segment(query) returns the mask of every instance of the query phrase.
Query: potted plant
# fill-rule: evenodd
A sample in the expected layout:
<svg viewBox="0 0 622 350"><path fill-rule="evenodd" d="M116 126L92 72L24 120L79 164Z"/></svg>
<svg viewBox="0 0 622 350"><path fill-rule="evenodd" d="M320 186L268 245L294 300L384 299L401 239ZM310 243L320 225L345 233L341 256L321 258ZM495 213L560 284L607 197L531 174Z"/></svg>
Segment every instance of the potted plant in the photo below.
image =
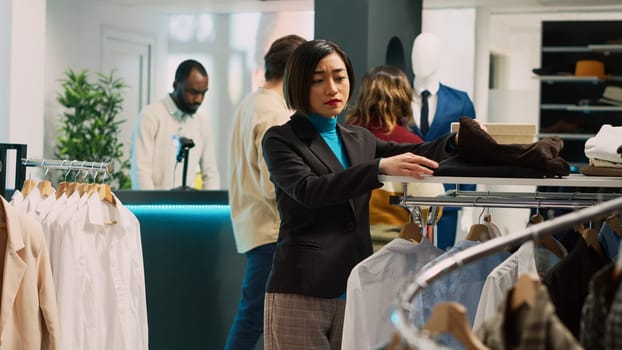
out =
<svg viewBox="0 0 622 350"><path fill-rule="evenodd" d="M62 81L62 91L57 94L57 100L66 110L60 118L60 124L57 135L57 146L55 154L58 159L104 162L113 162L113 173L108 175L107 183L114 189L123 189L132 187L127 172L130 166L128 158L124 157L122 144L119 140L120 126L125 120L116 119L122 109L123 97L122 92L127 86L123 79L114 76L114 70L108 75L96 72L96 82L89 82L89 71L74 72L70 67L65 73L65 77ZM101 174L97 180L101 181Z"/></svg>

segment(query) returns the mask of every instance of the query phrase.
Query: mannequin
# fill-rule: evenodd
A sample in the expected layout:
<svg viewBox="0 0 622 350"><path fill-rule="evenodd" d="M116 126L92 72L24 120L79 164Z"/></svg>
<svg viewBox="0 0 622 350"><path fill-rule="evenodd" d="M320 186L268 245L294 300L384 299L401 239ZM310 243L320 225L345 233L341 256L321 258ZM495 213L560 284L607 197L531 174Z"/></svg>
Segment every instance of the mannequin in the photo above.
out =
<svg viewBox="0 0 622 350"><path fill-rule="evenodd" d="M450 133L451 123L458 122L460 117L465 117L475 118L475 112L473 104L466 92L445 85L440 82L440 72L439 65L441 58L441 41L435 34L424 32L416 37L413 43L412 53L411 57L413 70L415 77L413 83L414 94L413 99L413 120L416 125L410 125L411 132L418 134L424 141L432 141ZM438 225L438 240L435 244L441 249L446 249L454 244L456 235L459 208L453 207L446 207ZM425 134L420 131L420 120L422 108L422 91L427 91L431 94L427 97L428 111L428 121L429 129ZM475 185L460 185L460 190L475 190ZM454 185L445 184L445 190L456 189Z"/></svg>
<svg viewBox="0 0 622 350"><path fill-rule="evenodd" d="M411 130L421 136L424 141L436 140L450 132L450 124L458 121L458 117L468 117L475 118L475 112L473 104L466 92L445 85L440 82L439 71L439 64L441 57L441 46L439 38L434 34L425 32L418 35L414 40L411 59L415 76L413 84L415 94L413 108L415 125L411 125ZM429 91L428 103L429 107L428 118L430 129L424 136L419 129L419 124L421 108L421 95L424 90Z"/></svg>

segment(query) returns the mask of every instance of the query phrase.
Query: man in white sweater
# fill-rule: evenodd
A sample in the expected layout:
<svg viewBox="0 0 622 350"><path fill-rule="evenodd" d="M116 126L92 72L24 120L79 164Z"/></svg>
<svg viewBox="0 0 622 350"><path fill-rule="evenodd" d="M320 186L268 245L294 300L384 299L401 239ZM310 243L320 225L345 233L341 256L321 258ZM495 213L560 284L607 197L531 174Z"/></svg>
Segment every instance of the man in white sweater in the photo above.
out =
<svg viewBox="0 0 622 350"><path fill-rule="evenodd" d="M198 167L202 174L202 189L220 189L219 173L217 169L212 135L205 115L197 112L208 89L209 78L204 66L194 60L185 60L177 68L173 85L174 91L162 99L145 107L138 117L132 136L131 169L132 188L143 190L171 189L182 185L183 164L177 160L180 138L184 137L192 140L195 146L190 149L188 159L188 172L186 182L190 187L194 183L195 171Z"/></svg>
<svg viewBox="0 0 622 350"><path fill-rule="evenodd" d="M229 161L229 201L234 232L238 252L246 254L247 262L242 287L242 295L236 316L225 345L226 350L236 350L253 349L263 331L264 297L267 279L271 269L280 221L276 205L275 190L263 157L261 146L263 136L269 127L285 123L293 113L286 106L283 91L283 76L288 57L306 40L296 35L288 35L273 42L264 57L265 67L265 85L242 100L236 111L231 138Z"/></svg>

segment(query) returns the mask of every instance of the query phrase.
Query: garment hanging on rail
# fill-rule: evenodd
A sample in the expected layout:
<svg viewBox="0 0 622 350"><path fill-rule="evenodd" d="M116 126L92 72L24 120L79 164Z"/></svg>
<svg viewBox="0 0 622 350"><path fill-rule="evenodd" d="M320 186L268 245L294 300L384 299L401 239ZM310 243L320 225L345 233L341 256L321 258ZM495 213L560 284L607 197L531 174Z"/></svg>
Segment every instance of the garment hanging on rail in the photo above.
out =
<svg viewBox="0 0 622 350"><path fill-rule="evenodd" d="M413 318L413 305L417 302L417 298L433 285L437 280L443 277L442 272L449 273L462 269L473 261L490 255L502 248L514 244L520 243L527 239L534 239L546 234L551 234L588 220L611 210L622 208L622 198L615 198L603 203L599 203L576 212L572 212L526 229L522 232L500 237L474 246L445 259L442 259L428 269L422 269L413 282L400 297L397 303L398 307L393 317L401 333L411 346L416 346L419 339L430 339L416 326L409 324L409 320ZM428 201L420 201L423 203L432 204L436 203L433 198ZM523 205L519 198L515 207ZM574 287L567 287L565 291L569 291ZM473 205L483 206L480 202ZM555 267L560 268L561 262ZM547 276L551 276L551 270ZM620 315L622 320L622 311Z"/></svg>
<svg viewBox="0 0 622 350"><path fill-rule="evenodd" d="M41 199L36 187L25 197L16 190L13 203L33 217L38 218L43 225L50 253L50 259L57 295L56 300L60 322L60 330L63 349L129 349L148 349L148 339L146 301L139 221L114 195L110 201L103 200L102 193L95 191L89 194L86 186L75 186L62 193L56 199L56 193Z"/></svg>
<svg viewBox="0 0 622 350"><path fill-rule="evenodd" d="M55 292L47 249L41 225L31 218L12 207L4 198L0 196L0 237L4 253L0 259L3 265L1 270L2 294L0 301L0 346L4 349L38 350L43 349L60 349L60 334Z"/></svg>
<svg viewBox="0 0 622 350"><path fill-rule="evenodd" d="M431 314L433 306L438 303L446 301L454 301L466 306L469 324L473 324L475 313L480 297L481 290L488 275L492 270L511 255L504 251L500 251L463 266L434 281L418 295L413 304L413 309L411 313L414 323L419 326L423 326ZM422 268L422 272L433 266L439 261L480 243L476 241L463 240L458 242L442 255L431 261ZM457 340L444 334L439 339L440 343L455 349L463 349Z"/></svg>
<svg viewBox="0 0 622 350"><path fill-rule="evenodd" d="M580 333L580 341L586 349L595 350L605 350L605 329L608 324L607 319L618 285L613 279L614 262L608 264L597 272L593 277L589 285L589 292L582 309Z"/></svg>
<svg viewBox="0 0 622 350"><path fill-rule="evenodd" d="M419 243L400 238L395 238L377 252L361 262L354 267L348 279L345 313L341 348L345 350L360 350L371 349L389 341L393 332L393 327L390 321L390 316L395 298L408 278L412 276L427 263L442 254L442 250L435 247L428 239L424 238Z"/></svg>
<svg viewBox="0 0 622 350"><path fill-rule="evenodd" d="M496 315L475 332L482 342L492 350L518 349L541 350L576 350L583 349L570 333L559 320L555 314L553 305L550 301L546 288L538 285L536 292L533 305L524 305L518 309L512 310L509 304L516 289L511 289L499 307Z"/></svg>
<svg viewBox="0 0 622 350"><path fill-rule="evenodd" d="M567 257L548 273L543 282L546 286L549 292L552 301L555 306L555 310L559 318L577 339L580 333L580 326L581 310L586 297L588 293L589 282L596 272L610 261L610 259L597 253L592 247L588 246L584 239L579 239L575 248L569 253Z"/></svg>

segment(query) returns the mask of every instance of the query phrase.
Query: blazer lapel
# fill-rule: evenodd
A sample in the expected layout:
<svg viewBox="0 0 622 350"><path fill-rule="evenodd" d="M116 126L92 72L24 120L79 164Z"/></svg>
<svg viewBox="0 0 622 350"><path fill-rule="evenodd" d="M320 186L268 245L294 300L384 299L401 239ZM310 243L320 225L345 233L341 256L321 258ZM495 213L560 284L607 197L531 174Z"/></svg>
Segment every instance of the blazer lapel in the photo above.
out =
<svg viewBox="0 0 622 350"><path fill-rule="evenodd" d="M337 128L340 135L347 154L351 164L357 164L361 162L361 155L359 151L360 147L359 142L354 132L338 123Z"/></svg>
<svg viewBox="0 0 622 350"><path fill-rule="evenodd" d="M327 144L313 126L304 116L296 114L292 118L292 124L295 132L308 146L310 151L314 154L318 162L324 166L322 167L314 166L313 168L321 174L324 174L341 170L344 168Z"/></svg>
<svg viewBox="0 0 622 350"><path fill-rule="evenodd" d="M337 124L338 131L340 135L348 157L351 165L359 164L362 160L361 158L359 141L355 138L355 133L339 124ZM354 214L356 215L355 204L353 199L350 199L348 202Z"/></svg>
<svg viewBox="0 0 622 350"><path fill-rule="evenodd" d="M437 125L442 124L447 113L446 109L448 105L446 102L447 97L447 92L443 84L439 84L439 89L437 93L437 100L436 109L432 123L429 128L432 129L435 124Z"/></svg>
<svg viewBox="0 0 622 350"><path fill-rule="evenodd" d="M7 321L11 316L17 292L21 284L27 265L20 255L24 247L23 234L18 212L3 198L0 197L6 215L7 229L7 244L5 256L5 261L0 311L0 335L4 329Z"/></svg>

